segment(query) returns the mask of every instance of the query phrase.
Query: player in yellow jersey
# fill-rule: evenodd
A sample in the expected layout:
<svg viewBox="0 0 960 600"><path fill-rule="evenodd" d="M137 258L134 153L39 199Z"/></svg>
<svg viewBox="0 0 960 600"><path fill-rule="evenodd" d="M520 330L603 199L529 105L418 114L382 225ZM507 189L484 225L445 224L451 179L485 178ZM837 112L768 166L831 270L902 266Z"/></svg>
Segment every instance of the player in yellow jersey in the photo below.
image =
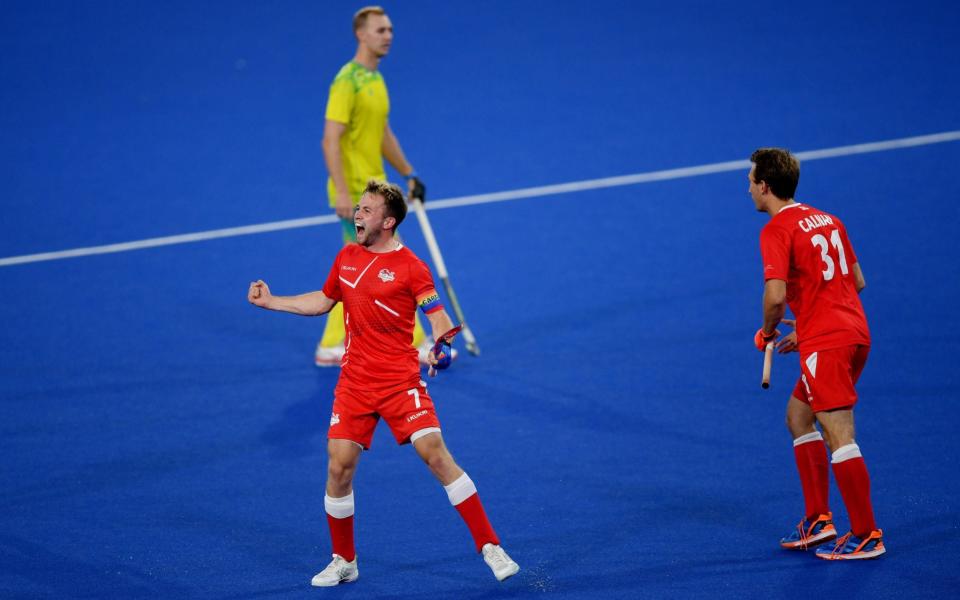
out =
<svg viewBox="0 0 960 600"><path fill-rule="evenodd" d="M385 83L378 69L380 60L388 53L393 40L393 27L389 18L380 6L370 6L359 9L353 19L353 30L359 44L354 58L340 69L331 85L326 110L322 147L329 176L327 187L330 205L341 219L344 245L354 242L356 235L353 220L354 209L370 178L386 182L383 157L406 179L411 193L418 182L414 169L405 156L388 122L389 99ZM328 316L323 336L317 346L315 360L316 366L338 366L344 353L344 328L342 307L338 304ZM416 317L412 345L419 347L423 363L432 345L427 338L419 321Z"/></svg>

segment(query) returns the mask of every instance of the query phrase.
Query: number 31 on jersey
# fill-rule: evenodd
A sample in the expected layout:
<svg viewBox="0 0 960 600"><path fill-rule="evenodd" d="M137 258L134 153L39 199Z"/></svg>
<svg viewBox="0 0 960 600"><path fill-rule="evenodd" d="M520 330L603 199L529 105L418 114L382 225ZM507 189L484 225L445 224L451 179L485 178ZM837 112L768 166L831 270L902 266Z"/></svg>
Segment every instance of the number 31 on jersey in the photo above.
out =
<svg viewBox="0 0 960 600"><path fill-rule="evenodd" d="M814 235L811 239L812 244L820 249L821 255L825 268L822 272L824 280L828 281L832 280L835 274L835 262L829 251L831 244L837 251L842 276L847 275L849 271L842 242L838 230L835 229L831 231L829 244L826 237L821 234Z"/></svg>

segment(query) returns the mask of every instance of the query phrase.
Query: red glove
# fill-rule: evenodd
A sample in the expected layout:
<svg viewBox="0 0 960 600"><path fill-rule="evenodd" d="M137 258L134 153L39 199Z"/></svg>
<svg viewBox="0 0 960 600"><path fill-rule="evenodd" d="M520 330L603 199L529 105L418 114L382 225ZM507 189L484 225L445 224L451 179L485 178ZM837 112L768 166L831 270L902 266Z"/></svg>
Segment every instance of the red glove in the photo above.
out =
<svg viewBox="0 0 960 600"><path fill-rule="evenodd" d="M779 330L774 330L774 332L769 334L765 333L762 327L755 333L754 342L759 351L764 351L767 344L768 343L775 340L780 334Z"/></svg>

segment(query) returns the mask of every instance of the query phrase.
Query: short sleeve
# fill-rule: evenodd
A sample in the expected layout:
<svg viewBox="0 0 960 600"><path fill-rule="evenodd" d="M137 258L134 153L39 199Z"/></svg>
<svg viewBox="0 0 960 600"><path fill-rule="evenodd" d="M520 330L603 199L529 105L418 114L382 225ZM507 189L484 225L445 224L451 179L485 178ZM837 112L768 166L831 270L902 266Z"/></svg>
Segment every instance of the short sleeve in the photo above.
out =
<svg viewBox="0 0 960 600"><path fill-rule="evenodd" d="M330 88L325 115L326 119L345 124L349 123L354 104L355 96L355 90L353 82L349 76L340 75L335 80Z"/></svg>
<svg viewBox="0 0 960 600"><path fill-rule="evenodd" d="M768 225L760 232L760 246L763 264L764 281L776 278L787 282L790 264L790 237L787 231L779 227Z"/></svg>
<svg viewBox="0 0 960 600"><path fill-rule="evenodd" d="M841 238L847 262L851 266L858 263L858 260L844 225L841 222L840 226L841 234Z"/></svg>
<svg viewBox="0 0 960 600"><path fill-rule="evenodd" d="M342 249L335 259L322 290L323 294L327 297L338 302L342 301L342 295L339 276L341 260L343 252Z"/></svg>
<svg viewBox="0 0 960 600"><path fill-rule="evenodd" d="M410 288L412 293L418 304L424 299L430 296L437 296L435 285L430 271L426 264L421 260L418 259L410 263Z"/></svg>

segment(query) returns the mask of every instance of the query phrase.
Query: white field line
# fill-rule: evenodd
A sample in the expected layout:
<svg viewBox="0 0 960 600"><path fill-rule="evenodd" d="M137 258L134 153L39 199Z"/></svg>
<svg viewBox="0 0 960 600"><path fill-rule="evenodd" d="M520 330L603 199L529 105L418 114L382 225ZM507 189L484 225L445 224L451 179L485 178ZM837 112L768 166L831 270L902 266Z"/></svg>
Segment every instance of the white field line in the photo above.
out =
<svg viewBox="0 0 960 600"><path fill-rule="evenodd" d="M67 250L9 257L0 259L0 267L12 265L119 252L230 237L312 226L337 222L338 218L334 215L318 216L259 224L168 236L92 247L84 247Z"/></svg>
<svg viewBox="0 0 960 600"><path fill-rule="evenodd" d="M678 179L750 168L750 160L744 159L695 166L512 190L500 192L457 197L429 202L426 209L434 210L529 198L659 181ZM53 260L119 252L289 229L308 227L339 222L338 218L331 214L325 215L161 237L107 245L0 258L0 267ZM794 154L802 161L816 160L951 142L960 140L960 131L949 131L934 134L800 152Z"/></svg>

